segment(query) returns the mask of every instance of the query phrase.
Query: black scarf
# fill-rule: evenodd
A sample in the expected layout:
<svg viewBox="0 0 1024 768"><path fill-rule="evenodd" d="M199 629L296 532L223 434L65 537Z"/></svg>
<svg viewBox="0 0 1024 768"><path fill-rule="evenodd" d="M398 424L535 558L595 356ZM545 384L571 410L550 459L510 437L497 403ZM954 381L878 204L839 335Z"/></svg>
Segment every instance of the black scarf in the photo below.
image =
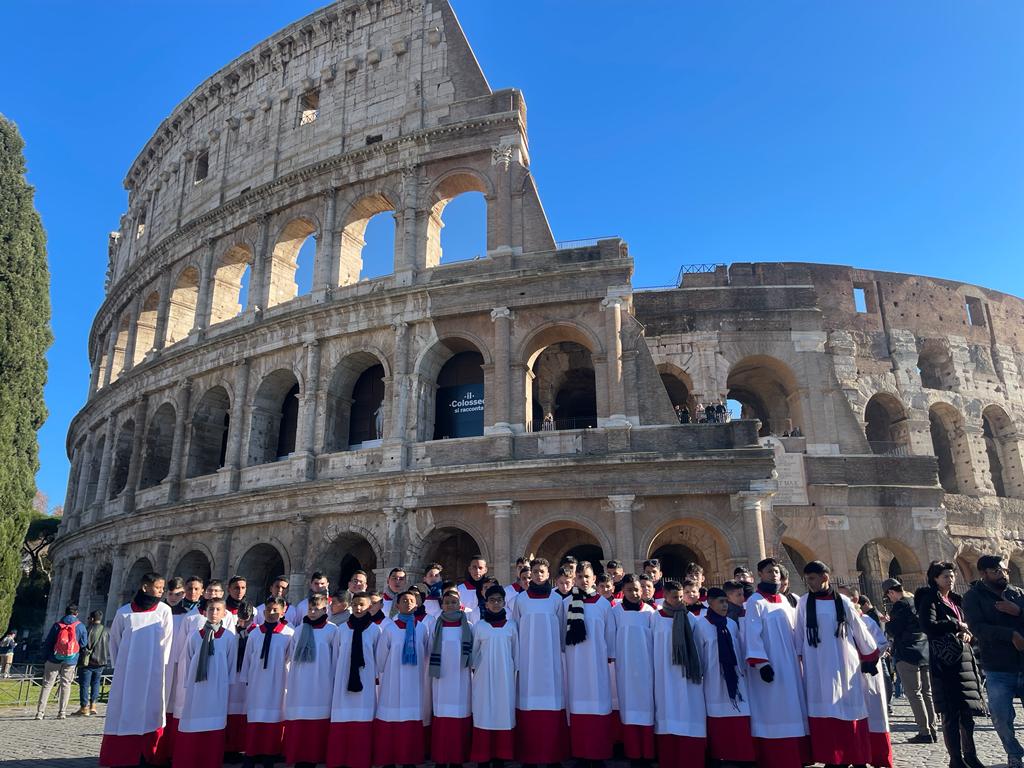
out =
<svg viewBox="0 0 1024 768"><path fill-rule="evenodd" d="M761 582L757 586L757 591L758 591L765 595L771 595L778 594L779 590L779 583Z"/></svg>
<svg viewBox="0 0 1024 768"><path fill-rule="evenodd" d="M552 589L551 584L537 585L531 582L527 590L529 595L537 598L548 597L551 595Z"/></svg>
<svg viewBox="0 0 1024 768"><path fill-rule="evenodd" d="M236 671L241 672L246 650L248 637L255 625L244 628L240 626L236 629L238 640L238 646L236 660Z"/></svg>
<svg viewBox="0 0 1024 768"><path fill-rule="evenodd" d="M132 599L132 604L143 611L149 611L161 601L161 598L146 594L140 588Z"/></svg>
<svg viewBox="0 0 1024 768"><path fill-rule="evenodd" d="M837 624L834 637L846 637L847 627L847 618L842 595L831 586L819 592L813 592L808 595L806 613L806 632L808 645L812 647L818 647L820 640L816 606L819 597L829 597L834 599Z"/></svg>
<svg viewBox="0 0 1024 768"><path fill-rule="evenodd" d="M238 613L239 609L244 603L246 601L236 599L229 595L225 600L226 606L229 611L236 614Z"/></svg>
<svg viewBox="0 0 1024 768"><path fill-rule="evenodd" d="M571 592L571 599L567 613L565 644L569 646L579 644L587 640L584 605L586 600L595 594L593 590L587 592L575 587Z"/></svg>
<svg viewBox="0 0 1024 768"><path fill-rule="evenodd" d="M646 599L642 599L642 602L656 609L657 611L658 607L655 598L648 598Z"/></svg>
<svg viewBox="0 0 1024 768"><path fill-rule="evenodd" d="M347 625L353 632L347 688L349 692L358 693L363 691L363 686L360 676L360 671L365 665L364 651L362 640L363 632L373 621L372 615L367 612L362 617L350 616Z"/></svg>
<svg viewBox="0 0 1024 768"><path fill-rule="evenodd" d="M504 622L506 619L506 612L504 608L496 613L491 612L484 606L482 613L482 617L485 622L493 626L497 623Z"/></svg>
<svg viewBox="0 0 1024 768"><path fill-rule="evenodd" d="M738 701L743 701L742 697L738 690L738 677L737 666L738 662L732 640L731 633L728 626L728 618L709 610L706 615L708 620L714 625L716 632L718 655L721 672L725 681L730 700L736 707Z"/></svg>
<svg viewBox="0 0 1024 768"><path fill-rule="evenodd" d="M686 606L687 610L692 614L696 616L700 616L701 609L703 608L702 603L698 602L691 605Z"/></svg>
<svg viewBox="0 0 1024 768"><path fill-rule="evenodd" d="M207 682L208 678L208 666L209 658L215 655L214 641L218 632L222 629L221 621L214 624L208 621L202 631L202 642L198 655L195 677L195 683Z"/></svg>
<svg viewBox="0 0 1024 768"><path fill-rule="evenodd" d="M274 624L266 622L262 625L264 633L260 656L262 663L263 669L267 668L270 655L270 649L272 636L276 634L275 629L280 623L280 621Z"/></svg>
<svg viewBox="0 0 1024 768"><path fill-rule="evenodd" d="M642 600L639 602L634 603L625 598L623 598L621 602L622 607L624 611L641 611L644 604Z"/></svg>
<svg viewBox="0 0 1024 768"><path fill-rule="evenodd" d="M182 604L186 601L182 600L177 604L171 607L172 615L184 615L189 612L189 608Z"/></svg>

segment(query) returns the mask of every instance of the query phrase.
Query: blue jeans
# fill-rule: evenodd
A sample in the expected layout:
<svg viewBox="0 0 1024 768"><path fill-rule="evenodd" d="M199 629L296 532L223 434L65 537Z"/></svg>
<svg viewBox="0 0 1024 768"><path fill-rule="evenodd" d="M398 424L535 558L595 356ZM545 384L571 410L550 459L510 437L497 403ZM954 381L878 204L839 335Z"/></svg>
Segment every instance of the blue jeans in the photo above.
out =
<svg viewBox="0 0 1024 768"><path fill-rule="evenodd" d="M999 672L989 671L986 675L986 690L988 695L990 712L994 727L1008 757L1024 758L1024 748L1015 736L1014 723L1015 718L1014 699L1017 698L1024 702L1024 673Z"/></svg>
<svg viewBox="0 0 1024 768"><path fill-rule="evenodd" d="M80 706L84 708L90 705L98 702L100 689L102 668L96 668L82 667L79 671L80 699Z"/></svg>

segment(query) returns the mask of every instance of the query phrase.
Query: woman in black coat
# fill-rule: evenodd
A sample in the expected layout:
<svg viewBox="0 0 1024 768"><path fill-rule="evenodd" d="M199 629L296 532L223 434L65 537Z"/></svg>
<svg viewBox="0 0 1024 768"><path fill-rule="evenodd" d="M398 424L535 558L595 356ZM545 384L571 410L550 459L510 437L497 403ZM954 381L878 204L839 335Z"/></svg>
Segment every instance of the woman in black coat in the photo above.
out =
<svg viewBox="0 0 1024 768"><path fill-rule="evenodd" d="M955 571L952 563L933 561L927 571L928 586L915 592L915 602L921 626L929 641L930 667L935 708L941 715L944 740L950 759L950 768L985 768L978 760L974 739L974 717L986 713L979 670L970 643L971 638L961 610L961 596L952 591L955 583Z"/></svg>

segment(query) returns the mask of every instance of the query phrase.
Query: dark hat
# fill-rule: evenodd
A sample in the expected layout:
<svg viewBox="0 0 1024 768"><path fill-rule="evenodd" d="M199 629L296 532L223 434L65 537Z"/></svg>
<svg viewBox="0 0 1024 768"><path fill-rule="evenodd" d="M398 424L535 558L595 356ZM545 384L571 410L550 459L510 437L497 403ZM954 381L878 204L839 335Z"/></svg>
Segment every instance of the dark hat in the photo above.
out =
<svg viewBox="0 0 1024 768"><path fill-rule="evenodd" d="M982 555L977 562L977 571L981 571L1003 567L1004 559L998 555L990 555Z"/></svg>
<svg viewBox="0 0 1024 768"><path fill-rule="evenodd" d="M883 592L887 592L891 590L903 591L903 586L899 579L894 578L890 578L883 581L881 585Z"/></svg>

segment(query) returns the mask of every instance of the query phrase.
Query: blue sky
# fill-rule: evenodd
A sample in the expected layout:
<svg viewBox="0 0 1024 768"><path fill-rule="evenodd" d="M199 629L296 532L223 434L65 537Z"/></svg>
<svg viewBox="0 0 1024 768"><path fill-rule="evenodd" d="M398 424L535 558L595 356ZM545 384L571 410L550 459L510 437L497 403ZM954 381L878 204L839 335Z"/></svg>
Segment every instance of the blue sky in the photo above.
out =
<svg viewBox="0 0 1024 768"><path fill-rule="evenodd" d="M454 5L492 87L519 87L527 97L533 170L557 240L617 234L631 243L637 287L669 284L682 263L769 260L821 261L933 275L1024 293L1024 5L1017 0L864 2L689 0L673 3L624 3L607 0L455 0ZM0 81L0 111L17 122L26 140L29 175L48 234L56 343L50 352L49 420L40 433L42 466L37 481L53 503L63 503L67 473L65 438L68 423L84 402L89 377L85 339L102 297L107 232L115 228L127 201L121 182L129 165L164 116L204 78L276 30L324 3L305 0L181 0L170 2L41 0L3 5L0 24L18 32L5 38L5 75ZM467 256L482 250L479 206L469 199L446 212L446 248ZM384 236L372 226L368 249Z"/></svg>

